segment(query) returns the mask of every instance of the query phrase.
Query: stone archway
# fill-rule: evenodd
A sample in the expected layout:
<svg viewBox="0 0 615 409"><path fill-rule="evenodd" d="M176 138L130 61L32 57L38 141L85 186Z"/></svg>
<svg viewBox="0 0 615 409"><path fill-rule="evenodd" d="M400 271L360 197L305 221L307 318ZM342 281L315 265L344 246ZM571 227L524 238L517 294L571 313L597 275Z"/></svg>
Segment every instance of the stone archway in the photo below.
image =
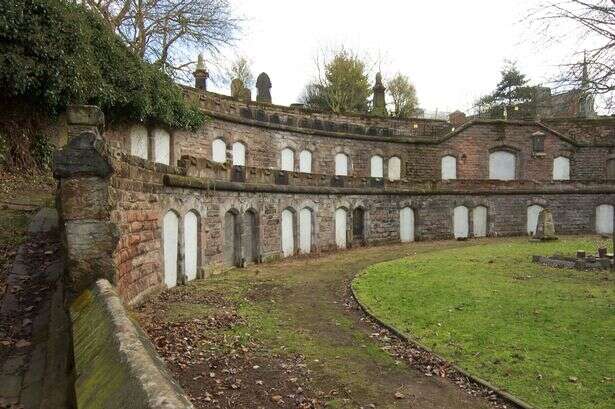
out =
<svg viewBox="0 0 615 409"><path fill-rule="evenodd" d="M183 232L184 238L183 242L184 248L184 273L186 281L191 281L197 278L198 267L199 237L199 217L195 211L189 211L184 217L184 225Z"/></svg>
<svg viewBox="0 0 615 409"><path fill-rule="evenodd" d="M400 210L400 242L411 242L415 240L415 223L414 210L409 207L405 207Z"/></svg>
<svg viewBox="0 0 615 409"><path fill-rule="evenodd" d="M312 233L313 213L311 209L307 207L305 207L300 210L299 217L299 246L301 254L307 254L311 253L312 243Z"/></svg>
<svg viewBox="0 0 615 409"><path fill-rule="evenodd" d="M282 211L281 224L281 237L282 251L283 257L290 257L294 254L295 250L294 235L294 213L291 209L286 209Z"/></svg>
<svg viewBox="0 0 615 409"><path fill-rule="evenodd" d="M347 246L347 210L344 208L338 208L335 212L335 240L336 244L339 249L345 249Z"/></svg>

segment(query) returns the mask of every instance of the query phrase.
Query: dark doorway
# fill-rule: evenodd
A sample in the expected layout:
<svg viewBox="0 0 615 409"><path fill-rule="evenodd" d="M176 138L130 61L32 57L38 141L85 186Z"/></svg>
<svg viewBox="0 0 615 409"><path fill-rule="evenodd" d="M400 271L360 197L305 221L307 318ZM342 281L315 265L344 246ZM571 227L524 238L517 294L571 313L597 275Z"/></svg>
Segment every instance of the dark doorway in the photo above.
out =
<svg viewBox="0 0 615 409"><path fill-rule="evenodd" d="M353 210L353 241L363 242L365 238L364 234L365 224L365 213L363 208L359 207Z"/></svg>
<svg viewBox="0 0 615 409"><path fill-rule="evenodd" d="M252 210L248 210L244 216L243 241L244 258L246 263L253 263L258 262L258 233L257 214Z"/></svg>
<svg viewBox="0 0 615 409"><path fill-rule="evenodd" d="M240 245L239 238L240 238L238 222L238 216L236 212L230 209L225 215L224 220L224 247L223 251L224 255L224 265L228 267L239 266L240 264Z"/></svg>

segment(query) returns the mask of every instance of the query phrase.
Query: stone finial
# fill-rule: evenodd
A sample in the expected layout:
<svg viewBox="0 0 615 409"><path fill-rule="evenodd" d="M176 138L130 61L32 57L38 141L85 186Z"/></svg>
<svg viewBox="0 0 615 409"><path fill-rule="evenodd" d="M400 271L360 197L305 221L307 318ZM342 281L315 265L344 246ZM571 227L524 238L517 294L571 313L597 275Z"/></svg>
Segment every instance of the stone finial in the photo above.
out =
<svg viewBox="0 0 615 409"><path fill-rule="evenodd" d="M550 209L544 209L539 213L538 220L536 230L532 237L532 241L544 241L557 240L557 236L555 235L555 231L553 217L552 213Z"/></svg>
<svg viewBox="0 0 615 409"><path fill-rule="evenodd" d="M376 74L376 81L373 90L374 95L373 98L373 103L372 114L378 116L386 116L387 114L385 96L385 91L386 89L382 82L382 76L380 72Z"/></svg>
<svg viewBox="0 0 615 409"><path fill-rule="evenodd" d="M257 77L256 85L257 91L256 101L259 102L271 104L272 102L271 92L270 91L272 86L271 81L268 75L264 72Z"/></svg>
<svg viewBox="0 0 615 409"><path fill-rule="evenodd" d="M243 83L241 79L237 78L231 81L231 97L239 99L241 99L243 95L245 88Z"/></svg>
<svg viewBox="0 0 615 409"><path fill-rule="evenodd" d="M205 91L207 90L207 81L209 74L206 69L203 58L202 54L199 54L198 57L196 69L193 73L195 80L195 88Z"/></svg>

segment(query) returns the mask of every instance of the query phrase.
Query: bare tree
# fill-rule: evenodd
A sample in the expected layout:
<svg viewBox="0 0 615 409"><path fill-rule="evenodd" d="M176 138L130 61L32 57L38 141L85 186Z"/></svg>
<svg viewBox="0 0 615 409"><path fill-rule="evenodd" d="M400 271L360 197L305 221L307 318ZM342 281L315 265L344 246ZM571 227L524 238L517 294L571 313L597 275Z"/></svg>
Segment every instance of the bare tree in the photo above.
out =
<svg viewBox="0 0 615 409"><path fill-rule="evenodd" d="M230 66L230 67L226 69L225 80L227 83L231 83L235 79L240 79L244 86L248 88L252 88L254 84L254 76L251 69L251 63L246 57L242 56L234 61Z"/></svg>
<svg viewBox="0 0 615 409"><path fill-rule="evenodd" d="M615 0L563 0L561 1L549 1L544 3L530 12L530 21L539 26L542 34L547 41L556 40L583 40L583 49L577 49L572 57L574 60L561 65L562 70L561 74L555 81L556 86L571 88L583 88L602 97L608 110L615 110ZM565 30L561 30L565 24Z"/></svg>
<svg viewBox="0 0 615 409"><path fill-rule="evenodd" d="M118 34L135 53L145 60L159 65L170 74L176 77L186 73L193 60L197 50L217 54L223 46L234 43L239 27L240 20L233 15L229 0L78 0L87 7L98 12L101 16Z"/></svg>

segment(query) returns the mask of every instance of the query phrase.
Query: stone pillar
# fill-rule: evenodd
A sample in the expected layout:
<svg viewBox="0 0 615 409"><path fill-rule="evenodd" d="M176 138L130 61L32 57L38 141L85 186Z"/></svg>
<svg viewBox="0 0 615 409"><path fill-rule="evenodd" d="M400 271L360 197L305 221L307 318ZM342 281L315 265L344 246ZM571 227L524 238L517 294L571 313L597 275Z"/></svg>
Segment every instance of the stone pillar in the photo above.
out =
<svg viewBox="0 0 615 409"><path fill-rule="evenodd" d="M270 92L272 85L269 76L263 72L258 77L256 82L257 94L256 101L262 103L266 103L271 104L272 102L271 92Z"/></svg>
<svg viewBox="0 0 615 409"><path fill-rule="evenodd" d="M386 104L385 97L385 91L386 89L382 82L382 78L381 73L376 73L376 82L373 88L373 92L374 94L373 99L373 103L372 114L376 116L387 116Z"/></svg>
<svg viewBox="0 0 615 409"><path fill-rule="evenodd" d="M207 81L209 74L206 69L203 59L202 54L199 54L198 59L196 70L192 73L195 79L195 88L203 91L207 91Z"/></svg>
<svg viewBox="0 0 615 409"><path fill-rule="evenodd" d="M462 125L466 122L466 114L458 110L449 114L449 122L456 128Z"/></svg>
<svg viewBox="0 0 615 409"><path fill-rule="evenodd" d="M63 239L67 257L68 279L68 287L74 294L78 294L95 283L97 279L104 278L115 284L115 268L112 257L118 241L118 234L116 226L110 222L110 205L109 178L113 171L106 146L99 132L104 123L104 116L98 107L91 106L71 106L68 110L68 120L70 140L66 146L54 155L54 176L58 181L57 203Z"/></svg>

